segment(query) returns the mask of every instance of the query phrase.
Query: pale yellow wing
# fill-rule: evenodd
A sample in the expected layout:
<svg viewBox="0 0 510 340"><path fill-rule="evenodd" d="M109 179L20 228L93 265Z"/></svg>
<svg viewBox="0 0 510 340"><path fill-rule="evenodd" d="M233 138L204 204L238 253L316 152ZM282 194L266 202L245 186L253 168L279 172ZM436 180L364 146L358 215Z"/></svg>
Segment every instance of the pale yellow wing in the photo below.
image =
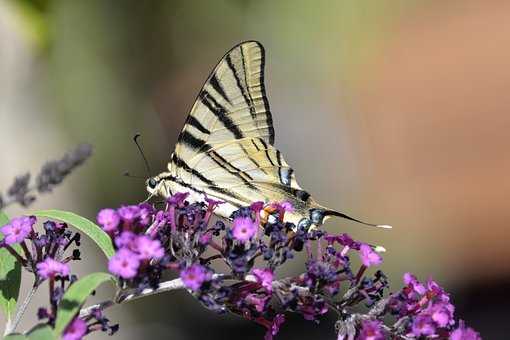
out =
<svg viewBox="0 0 510 340"><path fill-rule="evenodd" d="M164 175L182 189L219 198L231 204L232 208L244 206L256 201L272 202L288 200L297 209L292 216L292 222L298 222L305 218L318 225L329 216L338 216L361 222L342 213L327 209L315 203L308 193L300 188L294 174L277 149L273 147L274 131L264 85L264 71L265 57L264 50L260 43L253 41L238 44L222 58L211 74L200 92L180 135L168 166L170 173Z"/></svg>
<svg viewBox="0 0 510 340"><path fill-rule="evenodd" d="M191 166L195 171L186 173L184 180L192 186L213 196L221 198L229 202L240 206L249 204L255 201L272 202L289 201L298 209L311 207L312 201L309 194L300 187L296 179L294 170L288 165L280 151L260 138L245 138L221 144L189 160Z"/></svg>
<svg viewBox="0 0 510 340"><path fill-rule="evenodd" d="M174 175L182 178L182 167L191 166L188 161L197 155L228 141L246 138L259 138L272 145L274 141L274 132L271 115L264 87L264 75L265 53L261 44L254 41L249 41L237 45L222 58L211 74L200 92L180 135L168 169Z"/></svg>

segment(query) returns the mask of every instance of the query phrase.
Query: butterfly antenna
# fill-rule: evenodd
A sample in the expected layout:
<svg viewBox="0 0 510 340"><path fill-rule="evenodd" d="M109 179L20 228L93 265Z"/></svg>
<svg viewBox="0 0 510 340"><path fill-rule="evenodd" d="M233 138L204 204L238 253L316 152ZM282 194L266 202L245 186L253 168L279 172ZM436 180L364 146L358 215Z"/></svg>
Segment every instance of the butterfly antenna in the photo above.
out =
<svg viewBox="0 0 510 340"><path fill-rule="evenodd" d="M137 147L144 161L149 177L151 177L152 172L147 159L145 155L139 142L138 143L138 138L142 136L138 133L137 132L133 138L133 140Z"/></svg>
<svg viewBox="0 0 510 340"><path fill-rule="evenodd" d="M126 170L123 174L123 176L130 178L140 179L144 179L145 181L146 177L142 176L132 175L127 171Z"/></svg>

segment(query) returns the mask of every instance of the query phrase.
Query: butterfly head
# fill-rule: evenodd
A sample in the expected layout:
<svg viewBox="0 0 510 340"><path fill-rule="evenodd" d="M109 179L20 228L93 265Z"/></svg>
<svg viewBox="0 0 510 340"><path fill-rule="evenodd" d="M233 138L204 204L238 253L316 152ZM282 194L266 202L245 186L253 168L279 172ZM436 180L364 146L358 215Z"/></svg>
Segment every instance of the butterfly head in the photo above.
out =
<svg viewBox="0 0 510 340"><path fill-rule="evenodd" d="M178 191L177 184L176 178L165 172L155 176L149 177L146 181L146 188L150 195L150 196L169 197L174 193Z"/></svg>
<svg viewBox="0 0 510 340"><path fill-rule="evenodd" d="M156 178L152 177L151 177L146 181L147 189L149 192L155 190L157 188L158 184L158 180Z"/></svg>
<svg viewBox="0 0 510 340"><path fill-rule="evenodd" d="M161 176L155 176L148 178L146 181L146 188L149 193L151 197L154 196L163 196L163 197L167 196L166 189L164 183L164 182L161 178Z"/></svg>

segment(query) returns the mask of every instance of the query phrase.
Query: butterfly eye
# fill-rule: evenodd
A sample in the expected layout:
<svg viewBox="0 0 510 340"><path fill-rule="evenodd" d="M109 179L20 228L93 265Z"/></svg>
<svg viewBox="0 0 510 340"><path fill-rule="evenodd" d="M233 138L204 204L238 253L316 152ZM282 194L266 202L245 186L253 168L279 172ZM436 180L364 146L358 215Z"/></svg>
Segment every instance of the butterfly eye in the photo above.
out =
<svg viewBox="0 0 510 340"><path fill-rule="evenodd" d="M157 186L157 182L154 178L150 178L148 182L148 186L152 189L153 189Z"/></svg>

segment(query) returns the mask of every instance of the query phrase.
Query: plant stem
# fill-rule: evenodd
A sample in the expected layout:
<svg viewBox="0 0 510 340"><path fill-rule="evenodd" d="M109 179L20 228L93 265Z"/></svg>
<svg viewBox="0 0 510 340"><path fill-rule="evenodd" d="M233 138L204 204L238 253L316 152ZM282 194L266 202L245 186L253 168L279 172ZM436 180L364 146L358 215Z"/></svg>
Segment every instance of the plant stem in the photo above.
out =
<svg viewBox="0 0 510 340"><path fill-rule="evenodd" d="M81 309L79 314L80 318L85 318L91 315L95 309L105 309L115 305L116 304L120 304L134 300L140 298L147 296L156 294L167 291L171 291L175 290L184 289L185 287L181 279L176 279L160 283L156 289L149 288L145 289L140 292L133 293L129 293L125 295L121 295L116 298L115 297L115 301L110 300L106 301Z"/></svg>
<svg viewBox="0 0 510 340"><path fill-rule="evenodd" d="M13 321L12 322L8 322L5 329L4 334L5 335L12 333L13 333L20 322L26 310L26 309L34 295L37 290L38 286L39 286L37 282L35 282L27 296L25 298L21 305L20 305L18 310Z"/></svg>
<svg viewBox="0 0 510 340"><path fill-rule="evenodd" d="M140 292L130 293L126 292L118 294L113 300L109 300L81 309L79 313L79 318L84 318L88 317L98 308L103 310L113 306L117 304L121 304L144 297L164 292L182 289L186 289L185 285L180 278L179 278L163 282L159 284L157 288L154 289L150 288L145 289ZM232 279L230 275L215 274L212 279L222 278L226 280Z"/></svg>

